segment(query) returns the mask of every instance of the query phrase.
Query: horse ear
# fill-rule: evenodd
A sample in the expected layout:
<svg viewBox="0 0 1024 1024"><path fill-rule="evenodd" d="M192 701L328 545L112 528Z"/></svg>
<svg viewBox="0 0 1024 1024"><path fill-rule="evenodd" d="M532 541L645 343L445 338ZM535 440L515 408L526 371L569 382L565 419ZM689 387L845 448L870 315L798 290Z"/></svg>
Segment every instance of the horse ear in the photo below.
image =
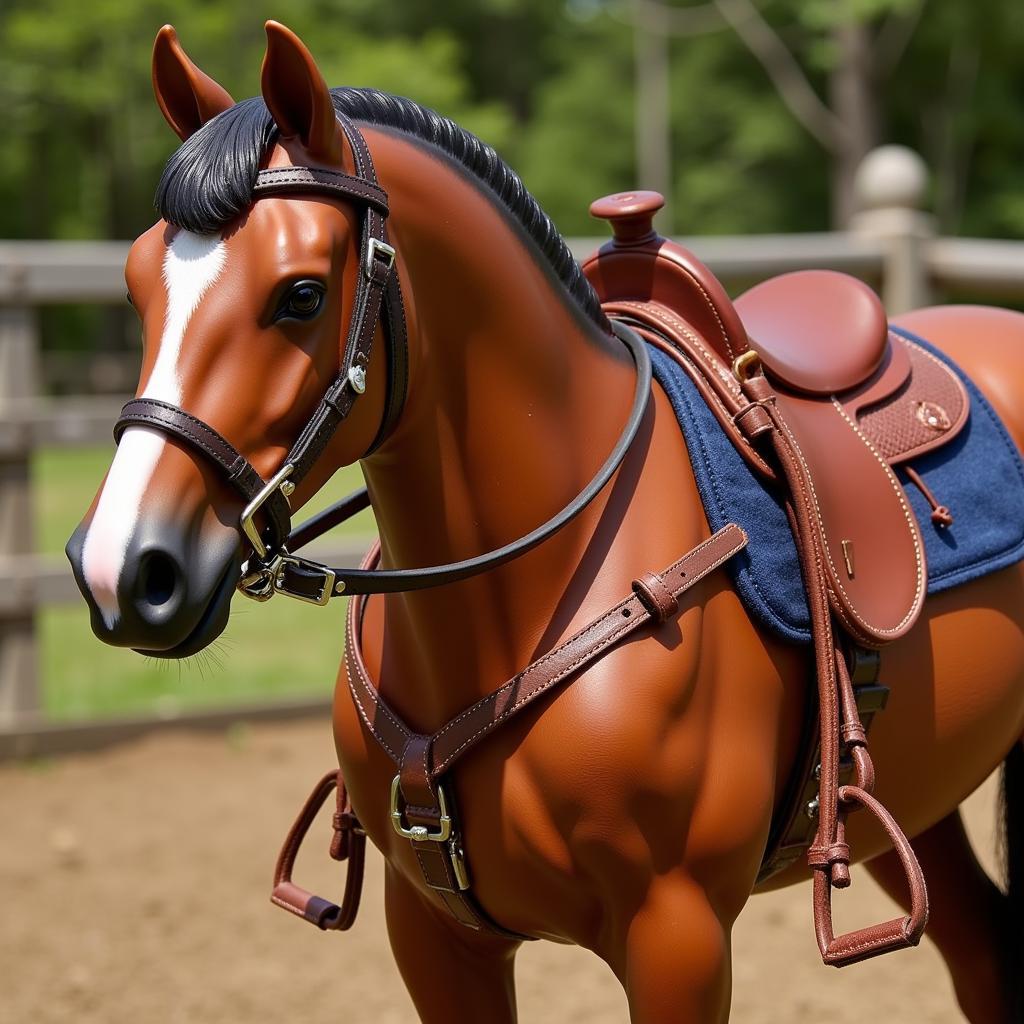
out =
<svg viewBox="0 0 1024 1024"><path fill-rule="evenodd" d="M168 123L183 141L218 114L234 105L234 101L227 91L198 68L185 53L172 26L166 24L158 32L154 45L152 61L152 81L157 102Z"/></svg>
<svg viewBox="0 0 1024 1024"><path fill-rule="evenodd" d="M342 134L328 88L321 73L308 49L292 31L275 21L267 21L265 26L268 42L262 69L261 84L263 97L283 137L296 137L315 160L330 164L340 164L343 152Z"/></svg>

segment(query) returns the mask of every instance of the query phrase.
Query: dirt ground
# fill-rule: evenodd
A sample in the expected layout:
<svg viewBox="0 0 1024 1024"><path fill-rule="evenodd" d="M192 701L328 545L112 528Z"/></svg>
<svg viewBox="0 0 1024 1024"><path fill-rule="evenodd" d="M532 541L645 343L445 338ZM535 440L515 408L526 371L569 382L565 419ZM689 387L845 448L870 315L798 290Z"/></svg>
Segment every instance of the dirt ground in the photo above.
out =
<svg viewBox="0 0 1024 1024"><path fill-rule="evenodd" d="M270 906L268 883L279 842L312 781L333 762L327 722L235 729L226 735L163 734L108 752L31 765L0 765L0 893L0 1021L4 1024L179 1024L300 1021L304 1024L406 1024L416 1019L388 952L382 914L380 858L371 856L360 920L349 934L322 934ZM821 966L813 939L808 888L798 887L752 899L736 928L733 1020L742 1024L813 1021L935 1024L960 1020L941 961L928 945L838 972ZM526 1024L626 1022L625 1000L612 974L590 954L577 949L535 942L519 955L520 1019ZM967 804L969 825L990 866L995 789L991 781ZM304 855L298 876L325 895L338 892L339 877L321 842ZM893 906L860 871L849 896L865 920L892 916Z"/></svg>

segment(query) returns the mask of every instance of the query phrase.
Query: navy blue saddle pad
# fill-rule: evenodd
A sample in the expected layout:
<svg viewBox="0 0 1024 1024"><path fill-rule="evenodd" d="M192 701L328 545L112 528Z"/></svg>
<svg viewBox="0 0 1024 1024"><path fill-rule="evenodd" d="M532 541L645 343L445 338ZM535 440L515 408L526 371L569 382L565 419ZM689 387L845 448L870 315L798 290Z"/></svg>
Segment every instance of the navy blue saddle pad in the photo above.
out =
<svg viewBox="0 0 1024 1024"><path fill-rule="evenodd" d="M970 417L958 437L945 446L911 462L938 500L952 511L955 523L943 529L932 523L930 507L916 486L904 487L922 532L928 565L928 594L936 593L1024 560L1024 467L1014 442L983 394L949 358L917 336L894 327L894 331L922 346L952 368L963 381L970 397ZM797 642L810 642L810 622L795 545L782 504L759 480L730 442L687 374L669 356L651 347L654 374L671 401L687 443L690 459L711 529L716 531L731 521L741 525L750 536L747 548L728 563L738 593L752 616L784 638Z"/></svg>

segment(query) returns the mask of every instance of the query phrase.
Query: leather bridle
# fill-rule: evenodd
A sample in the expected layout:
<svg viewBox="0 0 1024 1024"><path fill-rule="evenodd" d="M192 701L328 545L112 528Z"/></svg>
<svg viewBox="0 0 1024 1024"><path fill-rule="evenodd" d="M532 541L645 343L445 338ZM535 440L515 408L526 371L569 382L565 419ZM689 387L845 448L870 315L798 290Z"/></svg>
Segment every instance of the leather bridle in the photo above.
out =
<svg viewBox="0 0 1024 1024"><path fill-rule="evenodd" d="M260 170L253 191L254 201L267 196L322 194L353 203L362 210L359 281L339 372L277 472L265 481L248 459L208 423L172 404L144 397L127 402L113 430L117 442L129 426L142 426L163 431L197 451L218 467L246 501L239 526L252 548L237 588L253 600L266 601L277 592L323 606L334 596L418 590L454 582L493 569L534 548L574 519L598 494L620 465L643 419L651 384L651 367L646 345L635 332L621 324L612 324L613 333L627 346L636 364L636 385L630 414L617 443L589 484L556 515L518 540L470 559L443 565L410 569L375 570L332 567L294 555L294 551L370 505L368 493L363 488L292 530L289 497L306 476L366 387L366 374L378 321L382 316L388 348L389 377L383 420L365 458L392 433L406 397L408 370L407 334L402 294L395 267L395 250L387 241L388 196L378 183L369 148L355 123L339 114L338 118L354 154L355 175L320 168L291 167ZM255 523L259 512L266 518L262 530Z"/></svg>

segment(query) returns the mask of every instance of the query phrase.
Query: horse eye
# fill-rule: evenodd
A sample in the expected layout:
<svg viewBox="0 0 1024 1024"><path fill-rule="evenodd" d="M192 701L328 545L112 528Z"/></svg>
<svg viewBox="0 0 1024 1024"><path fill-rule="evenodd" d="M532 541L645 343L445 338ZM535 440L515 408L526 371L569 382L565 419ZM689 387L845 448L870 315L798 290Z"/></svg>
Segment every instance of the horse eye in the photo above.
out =
<svg viewBox="0 0 1024 1024"><path fill-rule="evenodd" d="M275 320L289 319L306 320L313 318L320 310L324 296L324 288L320 283L312 281L302 281L294 285L287 294L278 311Z"/></svg>

